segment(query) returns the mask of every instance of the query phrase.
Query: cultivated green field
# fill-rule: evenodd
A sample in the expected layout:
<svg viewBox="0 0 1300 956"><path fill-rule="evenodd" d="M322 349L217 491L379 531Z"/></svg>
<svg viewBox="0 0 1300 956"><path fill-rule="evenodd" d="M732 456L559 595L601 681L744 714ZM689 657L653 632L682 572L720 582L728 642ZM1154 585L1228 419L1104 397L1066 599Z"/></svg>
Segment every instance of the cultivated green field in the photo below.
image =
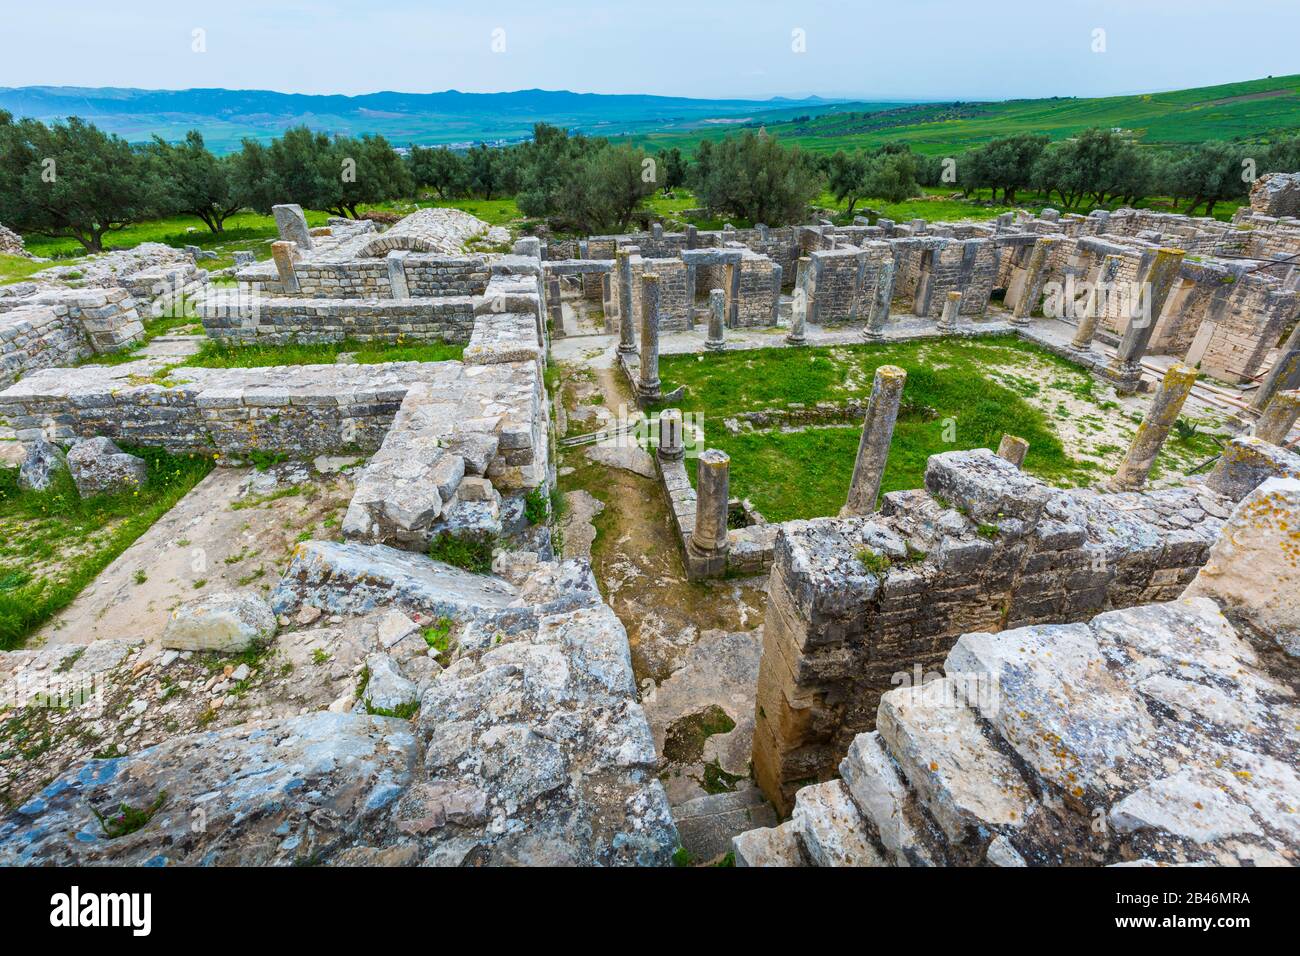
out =
<svg viewBox="0 0 1300 956"><path fill-rule="evenodd" d="M1145 144L1185 144L1211 140L1252 140L1300 130L1300 78L1299 74L1187 90L1122 97L1029 99L984 103L921 104L865 112L844 106L800 122L787 121L764 124L768 132L813 151L823 152L903 142L922 154L943 155L960 152L1000 137L1023 133L1047 134L1054 139L1066 138L1091 127L1116 127L1133 131ZM653 150L677 146L688 151L703 139L717 140L741 127L729 126L633 135L632 140Z"/></svg>

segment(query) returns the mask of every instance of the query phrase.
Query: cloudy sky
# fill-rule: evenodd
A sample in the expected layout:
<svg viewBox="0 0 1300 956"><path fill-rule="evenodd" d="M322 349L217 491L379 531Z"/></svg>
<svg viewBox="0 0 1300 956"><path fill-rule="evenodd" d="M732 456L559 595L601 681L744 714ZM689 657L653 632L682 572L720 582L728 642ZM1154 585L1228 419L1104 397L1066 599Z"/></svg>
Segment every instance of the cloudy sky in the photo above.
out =
<svg viewBox="0 0 1300 956"><path fill-rule="evenodd" d="M791 3L766 0L529 0L522 2L423 0L209 0L200 4L177 0L5 0L0 86L53 85L161 88L218 87L317 93L460 90L482 92L538 87L591 92L758 98L815 94L876 99L989 98L1120 94L1207 85L1300 71L1300 0L800 0Z"/></svg>

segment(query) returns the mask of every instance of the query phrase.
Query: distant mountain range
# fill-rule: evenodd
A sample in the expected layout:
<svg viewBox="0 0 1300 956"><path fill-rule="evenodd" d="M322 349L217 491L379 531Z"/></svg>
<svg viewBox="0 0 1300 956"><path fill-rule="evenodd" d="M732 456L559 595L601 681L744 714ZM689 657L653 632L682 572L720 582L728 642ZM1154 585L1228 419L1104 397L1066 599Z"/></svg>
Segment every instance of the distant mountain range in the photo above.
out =
<svg viewBox="0 0 1300 956"><path fill-rule="evenodd" d="M155 134L177 141L191 128L200 128L209 147L218 153L236 149L245 136L267 141L300 123L327 133L347 134L382 133L397 146L519 141L528 137L535 122L543 121L593 135L633 134L807 118L839 109L874 110L902 104L853 102L812 97L804 99L730 100L640 95L591 94L537 89L485 94L450 91L428 93L381 92L356 96L292 94L258 90L196 89L170 91L120 88L24 87L0 89L0 108L18 116L50 121L76 115L132 141L145 141Z"/></svg>

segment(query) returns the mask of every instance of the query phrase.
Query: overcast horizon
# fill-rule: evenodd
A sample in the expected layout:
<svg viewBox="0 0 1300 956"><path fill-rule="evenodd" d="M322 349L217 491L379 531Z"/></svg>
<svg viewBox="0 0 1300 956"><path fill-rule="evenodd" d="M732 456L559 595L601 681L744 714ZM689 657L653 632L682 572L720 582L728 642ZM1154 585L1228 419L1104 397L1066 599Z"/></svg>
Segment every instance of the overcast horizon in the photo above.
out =
<svg viewBox="0 0 1300 956"><path fill-rule="evenodd" d="M1261 0L1249 9L1219 0L1077 0L1050 7L1028 0L1007 0L955 9L936 0L885 4L808 0L796 14L768 0L719 0L707 6L664 0L651 16L636 8L614 9L593 0L574 0L542 8L535 3L505 2L491 12L466 11L446 4L396 0L361 9L333 0L298 0L277 4L228 0L219 9L204 4L138 0L129 11L79 0L64 0L55 17L48 8L26 7L6 11L17 44L8 44L0 64L0 87L55 86L160 89L220 88L350 96L378 92L503 92L535 88L592 93L644 94L712 99L831 98L902 101L1123 95L1212 85L1300 71L1293 38L1300 34L1300 5L1293 0Z"/></svg>

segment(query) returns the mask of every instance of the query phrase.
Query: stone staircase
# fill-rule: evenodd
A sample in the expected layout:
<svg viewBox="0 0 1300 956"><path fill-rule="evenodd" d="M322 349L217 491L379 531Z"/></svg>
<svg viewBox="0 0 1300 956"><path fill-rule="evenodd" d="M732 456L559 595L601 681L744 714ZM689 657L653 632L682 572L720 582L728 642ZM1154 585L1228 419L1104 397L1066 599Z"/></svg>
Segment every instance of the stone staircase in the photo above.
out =
<svg viewBox="0 0 1300 956"><path fill-rule="evenodd" d="M777 823L776 813L758 788L750 786L733 792L716 793L694 798L674 806L672 810L682 847L686 849L692 861L699 862L713 861L730 851L732 838L755 827L772 826Z"/></svg>
<svg viewBox="0 0 1300 956"><path fill-rule="evenodd" d="M1297 734L1297 617L1292 600L1297 572L1283 540L1300 519L1300 481L1272 478L1238 506L1201 575L1180 599L1104 613L1085 623L1027 626L999 633L965 633L947 656L943 677L888 692L880 700L875 730L857 736L839 766L839 778L799 789L789 822L739 835L733 843L737 866L1109 865L1124 864L1294 865L1300 861L1300 778L1295 761Z"/></svg>
<svg viewBox="0 0 1300 956"><path fill-rule="evenodd" d="M875 731L858 735L839 767L840 778L798 790L791 819L778 827L745 833L734 840L736 865L903 866L954 865L1101 864L1140 860L1185 863L1286 865L1296 862L1300 833L1300 780L1293 762L1297 710L1292 689L1259 666L1259 657L1207 598L1194 598L1100 615L1089 624L1023 628L998 635L964 635L947 659L944 678L884 695Z"/></svg>

